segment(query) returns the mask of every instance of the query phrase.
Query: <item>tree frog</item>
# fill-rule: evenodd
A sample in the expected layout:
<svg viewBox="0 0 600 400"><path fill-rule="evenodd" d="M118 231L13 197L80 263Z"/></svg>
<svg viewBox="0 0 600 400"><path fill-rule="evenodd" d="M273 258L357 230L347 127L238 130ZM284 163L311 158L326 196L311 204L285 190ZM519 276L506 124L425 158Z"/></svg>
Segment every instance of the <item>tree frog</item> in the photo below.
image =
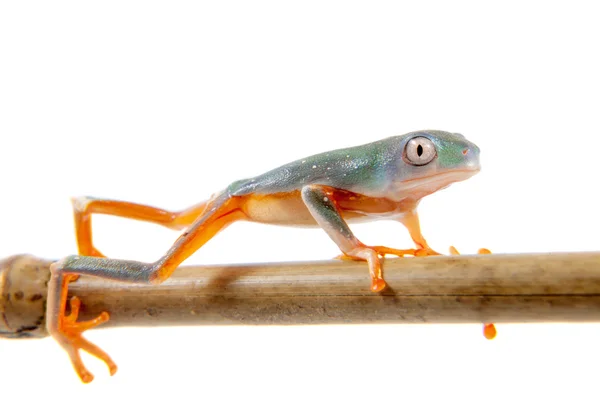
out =
<svg viewBox="0 0 600 400"><path fill-rule="evenodd" d="M86 197L72 199L79 255L66 257L52 265L47 306L47 329L68 353L76 371L84 383L94 379L80 359L79 351L84 350L104 361L113 375L117 366L106 353L81 336L83 332L108 320L107 312L90 321L77 322L80 301L71 297L71 314L65 315L68 284L82 274L129 282L159 284L167 279L179 265L221 230L233 222L243 220L269 224L321 227L347 258L366 261L371 279L371 290L378 293L386 287L380 257L388 254L422 256L439 254L429 247L421 232L417 211L417 206L422 198L454 183L471 177L480 170L479 148L460 134L434 130L421 130L354 147L330 151L300 159L257 176L234 182L205 201L182 211L174 212L135 203ZM91 214L106 214L156 223L183 232L161 259L151 263L106 258L92 244ZM353 233L348 223L373 221L383 219L400 221L408 230L417 248L405 250L363 244Z"/></svg>

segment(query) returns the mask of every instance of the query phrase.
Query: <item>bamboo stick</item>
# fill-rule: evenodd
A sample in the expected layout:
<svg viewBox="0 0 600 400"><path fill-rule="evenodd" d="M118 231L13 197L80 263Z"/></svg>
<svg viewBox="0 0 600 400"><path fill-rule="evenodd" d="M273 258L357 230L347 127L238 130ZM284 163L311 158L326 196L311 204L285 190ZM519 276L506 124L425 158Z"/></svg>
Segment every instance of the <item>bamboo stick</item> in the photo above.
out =
<svg viewBox="0 0 600 400"><path fill-rule="evenodd" d="M365 263L337 260L240 266L202 266L180 267L169 280L158 286L127 284L83 276L70 286L70 294L77 295L83 303L80 319L95 317L102 311L108 311L112 319L102 327L226 324L351 324L396 323L565 322L600 321L600 252L575 253L466 255L461 256L389 258L384 262L384 276L390 288L378 294L369 291L370 280ZM21 255L0 261L0 337L46 337L44 313L49 260Z"/></svg>

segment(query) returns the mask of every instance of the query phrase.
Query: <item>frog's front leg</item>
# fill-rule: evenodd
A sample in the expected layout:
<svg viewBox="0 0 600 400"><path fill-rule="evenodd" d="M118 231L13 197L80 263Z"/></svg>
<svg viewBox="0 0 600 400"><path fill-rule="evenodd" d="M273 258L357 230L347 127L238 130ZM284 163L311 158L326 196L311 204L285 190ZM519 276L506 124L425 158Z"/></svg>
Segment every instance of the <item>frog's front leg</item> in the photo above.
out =
<svg viewBox="0 0 600 400"><path fill-rule="evenodd" d="M301 194L303 200L309 211L320 227L324 229L325 231L345 255L353 259L363 260L367 261L372 281L371 290L375 292L379 292L385 288L386 284L383 278L380 255L391 254L399 256L415 254L415 250L401 250L389 248L381 246L368 246L359 241L355 236L342 216L341 211L335 201L336 193L336 189L328 186L318 185L309 185L302 188Z"/></svg>
<svg viewBox="0 0 600 400"><path fill-rule="evenodd" d="M427 242L423 236L421 231L419 218L416 209L411 210L406 212L401 215L398 220L406 227L410 235L418 250L413 254L416 256L442 255L429 247Z"/></svg>

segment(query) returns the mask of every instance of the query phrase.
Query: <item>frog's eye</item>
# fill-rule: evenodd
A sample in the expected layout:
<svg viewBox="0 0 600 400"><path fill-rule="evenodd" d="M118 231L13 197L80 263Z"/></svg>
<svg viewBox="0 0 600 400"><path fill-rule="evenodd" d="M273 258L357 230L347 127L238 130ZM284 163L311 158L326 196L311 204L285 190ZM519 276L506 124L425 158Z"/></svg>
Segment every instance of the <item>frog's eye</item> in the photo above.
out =
<svg viewBox="0 0 600 400"><path fill-rule="evenodd" d="M423 137L415 137L410 139L406 145L404 152L404 159L409 163L416 166L419 166L427 164L435 158L436 154L436 150L434 145L432 141L427 138Z"/></svg>

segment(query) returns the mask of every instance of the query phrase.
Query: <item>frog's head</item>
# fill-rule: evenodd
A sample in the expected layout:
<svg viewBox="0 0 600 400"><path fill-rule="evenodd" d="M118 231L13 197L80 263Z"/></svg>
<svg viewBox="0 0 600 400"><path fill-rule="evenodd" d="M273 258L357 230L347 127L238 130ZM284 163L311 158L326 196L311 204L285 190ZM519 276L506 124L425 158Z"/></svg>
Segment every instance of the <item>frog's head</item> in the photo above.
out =
<svg viewBox="0 0 600 400"><path fill-rule="evenodd" d="M460 134L433 130L423 130L403 135L401 142L402 155L399 161L398 175L396 179L396 186L401 192L409 193L413 196L421 197L446 187L453 183L467 179L479 172L480 168L479 156L480 152L479 148Z"/></svg>

